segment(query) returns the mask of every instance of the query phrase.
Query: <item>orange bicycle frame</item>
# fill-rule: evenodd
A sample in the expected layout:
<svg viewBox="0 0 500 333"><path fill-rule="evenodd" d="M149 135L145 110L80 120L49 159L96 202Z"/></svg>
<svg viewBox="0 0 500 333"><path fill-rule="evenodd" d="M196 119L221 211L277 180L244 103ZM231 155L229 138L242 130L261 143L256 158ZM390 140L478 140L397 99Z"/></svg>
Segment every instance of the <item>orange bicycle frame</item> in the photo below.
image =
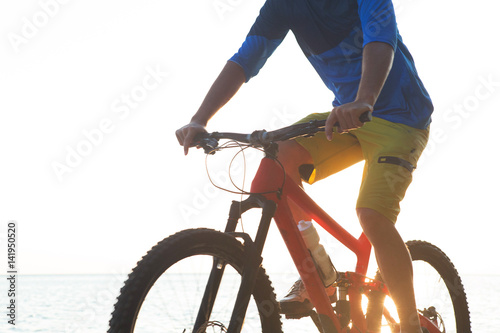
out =
<svg viewBox="0 0 500 333"><path fill-rule="evenodd" d="M326 333L333 330L328 328L333 325L338 333L342 331L338 317L333 310L320 277L314 266L311 256L304 242L293 218L288 202L290 199L323 228L353 252L357 257L357 263L354 274L363 278L366 274L372 246L363 232L359 238L355 238L333 219L310 198L307 194L284 173L282 167L274 160L270 158L263 158L251 187L251 193L268 193L263 196L277 204L277 208L274 218L291 256L303 281L312 303L316 309ZM361 307L361 293L358 288L349 288L350 316L354 324L361 330L366 331L366 323ZM365 281L361 278L360 285Z"/></svg>

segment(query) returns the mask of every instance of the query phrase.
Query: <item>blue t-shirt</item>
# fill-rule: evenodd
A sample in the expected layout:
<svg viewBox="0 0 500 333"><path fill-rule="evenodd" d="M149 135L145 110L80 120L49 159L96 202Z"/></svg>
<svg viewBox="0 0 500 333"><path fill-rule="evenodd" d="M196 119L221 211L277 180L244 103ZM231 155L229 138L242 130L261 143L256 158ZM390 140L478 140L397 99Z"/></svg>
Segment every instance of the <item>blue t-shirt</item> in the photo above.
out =
<svg viewBox="0 0 500 333"><path fill-rule="evenodd" d="M392 68L375 105L373 115L393 122L400 123L416 128L423 129L428 128L433 107L431 100L417 73L412 56L404 44L398 31L393 6L390 0L267 0L240 49L230 60L240 65L244 70L247 80L256 75L287 34L291 30L303 52L325 84L336 95L332 105L337 106L354 101L358 90L361 73L363 47L368 43L376 41L390 44L395 52Z"/></svg>

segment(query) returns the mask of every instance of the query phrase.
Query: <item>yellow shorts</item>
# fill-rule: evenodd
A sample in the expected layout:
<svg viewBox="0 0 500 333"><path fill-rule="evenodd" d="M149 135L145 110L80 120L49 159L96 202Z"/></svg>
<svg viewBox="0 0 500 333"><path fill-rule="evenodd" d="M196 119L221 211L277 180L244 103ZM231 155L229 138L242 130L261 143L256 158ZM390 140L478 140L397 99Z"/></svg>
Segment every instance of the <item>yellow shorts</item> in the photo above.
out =
<svg viewBox="0 0 500 333"><path fill-rule="evenodd" d="M365 164L360 191L356 207L374 209L388 218L395 223L400 210L400 204L412 179L412 171L416 168L417 162L427 143L430 130L422 130L374 117L371 122L365 123L362 127L343 134L334 133L332 141L328 141L324 133L318 133L312 137L295 139L311 154L314 165L309 168L301 168L301 174L304 180L311 184L325 178L358 162L365 160ZM307 122L314 119L322 120L327 118L330 112L312 114L303 119L298 123Z"/></svg>

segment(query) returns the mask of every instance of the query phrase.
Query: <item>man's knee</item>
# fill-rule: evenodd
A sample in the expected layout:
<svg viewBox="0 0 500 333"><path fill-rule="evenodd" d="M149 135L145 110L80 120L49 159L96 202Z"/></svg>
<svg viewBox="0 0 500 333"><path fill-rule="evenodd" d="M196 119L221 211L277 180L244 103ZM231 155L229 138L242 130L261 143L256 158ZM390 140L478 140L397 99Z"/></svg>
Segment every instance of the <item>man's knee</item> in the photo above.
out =
<svg viewBox="0 0 500 333"><path fill-rule="evenodd" d="M369 224L380 224L390 223L392 226L392 222L386 217L381 213L374 209L370 208L357 208L356 211L359 219L362 224L366 223Z"/></svg>
<svg viewBox="0 0 500 333"><path fill-rule="evenodd" d="M285 168L288 173L297 173L301 165L313 164L311 155L309 153L305 148L295 141L290 140L288 141L280 142L278 152L278 158Z"/></svg>
<svg viewBox="0 0 500 333"><path fill-rule="evenodd" d="M382 214L375 210L370 208L357 208L356 211L363 231L372 243L377 238L383 237L388 235L388 231L395 232L395 227L391 220Z"/></svg>

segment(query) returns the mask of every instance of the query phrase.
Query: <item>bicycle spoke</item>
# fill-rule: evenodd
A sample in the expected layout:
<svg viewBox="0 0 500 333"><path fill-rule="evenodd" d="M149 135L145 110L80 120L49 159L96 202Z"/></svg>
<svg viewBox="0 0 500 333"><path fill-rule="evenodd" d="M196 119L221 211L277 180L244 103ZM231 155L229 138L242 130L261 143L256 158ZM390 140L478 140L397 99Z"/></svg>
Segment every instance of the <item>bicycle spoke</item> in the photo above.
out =
<svg viewBox="0 0 500 333"><path fill-rule="evenodd" d="M159 278L148 294L141 308L134 332L192 332L197 317L199 306L205 292L205 288L209 274L212 268L213 260L212 256L195 256L173 265L170 269ZM201 327L193 332L210 332L212 331L206 328L210 326L213 332L224 332L229 323L234 300L236 297L241 279L240 275L232 267L227 266L209 318ZM260 326L258 312L256 306L250 307L247 315L243 332L252 332L252 327Z"/></svg>
<svg viewBox="0 0 500 333"><path fill-rule="evenodd" d="M430 320L433 324L437 326L441 332L456 332L455 325L455 314L453 310L453 303L445 283L441 277L434 268L425 262L417 261L414 264L414 279L417 307L422 315Z"/></svg>

